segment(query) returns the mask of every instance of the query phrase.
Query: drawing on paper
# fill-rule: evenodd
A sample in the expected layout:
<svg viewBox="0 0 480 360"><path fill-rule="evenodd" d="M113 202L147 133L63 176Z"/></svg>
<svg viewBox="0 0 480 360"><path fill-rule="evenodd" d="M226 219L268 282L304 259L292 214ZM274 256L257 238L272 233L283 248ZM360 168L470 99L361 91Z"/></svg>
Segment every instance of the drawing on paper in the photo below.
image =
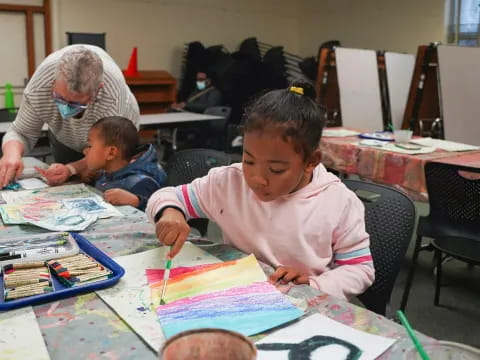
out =
<svg viewBox="0 0 480 360"><path fill-rule="evenodd" d="M177 300L165 305L157 306L157 313L164 333L167 338L182 331L207 327L226 329L239 332L246 336L253 335L296 319L304 313L297 308L281 293L270 283L263 281L246 285Z"/></svg>
<svg viewBox="0 0 480 360"><path fill-rule="evenodd" d="M99 203L96 199L88 198L82 199L84 198L77 198L73 199L67 199L63 200L64 204L69 208L74 209L78 209L83 210L89 213L93 213L100 212L106 210L106 208Z"/></svg>
<svg viewBox="0 0 480 360"><path fill-rule="evenodd" d="M363 351L355 345L341 339L330 336L320 336L314 336L303 341L297 344L287 343L265 343L256 345L258 350L271 351L284 351L288 350L288 360L311 360L314 352L321 347L338 345L343 348L348 352L344 359L347 360L355 360L359 359Z"/></svg>

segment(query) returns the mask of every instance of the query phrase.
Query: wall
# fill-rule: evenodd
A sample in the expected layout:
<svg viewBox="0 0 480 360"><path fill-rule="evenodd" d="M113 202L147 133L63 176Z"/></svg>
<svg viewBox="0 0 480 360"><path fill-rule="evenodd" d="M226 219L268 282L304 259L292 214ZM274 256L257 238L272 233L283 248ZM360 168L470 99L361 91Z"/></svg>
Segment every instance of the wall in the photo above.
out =
<svg viewBox="0 0 480 360"><path fill-rule="evenodd" d="M433 41L444 41L444 14L445 0L424 0L418 1L410 0L406 1L392 0L305 0L301 12L299 50L300 54L312 54L312 48L318 49L322 42L330 40L340 40L343 47L368 48L373 49L415 53L419 44L427 44Z"/></svg>
<svg viewBox="0 0 480 360"><path fill-rule="evenodd" d="M138 47L138 60L140 69L167 69L175 76L180 75L180 61L184 43L199 40L205 45L223 44L231 51L236 50L240 42L247 37L256 36L259 40L273 44L282 44L293 52L298 52L298 11L293 2L286 0L162 0L53 0L54 48L60 48L66 44L66 32L107 32L107 50L122 68L126 68L131 51L134 46Z"/></svg>

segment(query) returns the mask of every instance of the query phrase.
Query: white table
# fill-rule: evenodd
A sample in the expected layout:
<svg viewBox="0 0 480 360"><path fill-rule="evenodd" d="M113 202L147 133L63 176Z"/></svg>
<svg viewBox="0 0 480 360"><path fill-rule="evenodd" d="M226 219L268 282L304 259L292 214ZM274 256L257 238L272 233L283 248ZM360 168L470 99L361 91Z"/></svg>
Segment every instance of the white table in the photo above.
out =
<svg viewBox="0 0 480 360"><path fill-rule="evenodd" d="M168 113L150 114L140 115L140 127L153 126L161 127L163 125L178 125L182 123L189 122L207 121L222 120L225 118L221 116L204 114L188 112L171 112L173 113Z"/></svg>
<svg viewBox="0 0 480 360"><path fill-rule="evenodd" d="M160 127L163 125L167 125L171 126L177 124L189 122L206 121L222 120L225 118L221 116L186 112L177 112L173 113L166 113L152 114L140 115L140 127ZM0 122L0 133L6 133L12 123L13 122ZM48 127L45 123L42 128L42 131L48 131Z"/></svg>

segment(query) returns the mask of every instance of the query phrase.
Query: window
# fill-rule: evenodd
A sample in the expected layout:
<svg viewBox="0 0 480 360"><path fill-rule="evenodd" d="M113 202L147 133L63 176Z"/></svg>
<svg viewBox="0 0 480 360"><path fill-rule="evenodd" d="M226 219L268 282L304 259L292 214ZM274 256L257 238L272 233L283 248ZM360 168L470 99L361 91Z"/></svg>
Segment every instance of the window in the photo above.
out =
<svg viewBox="0 0 480 360"><path fill-rule="evenodd" d="M446 0L447 7L446 11L447 15L447 42L463 46L479 46L480 0Z"/></svg>

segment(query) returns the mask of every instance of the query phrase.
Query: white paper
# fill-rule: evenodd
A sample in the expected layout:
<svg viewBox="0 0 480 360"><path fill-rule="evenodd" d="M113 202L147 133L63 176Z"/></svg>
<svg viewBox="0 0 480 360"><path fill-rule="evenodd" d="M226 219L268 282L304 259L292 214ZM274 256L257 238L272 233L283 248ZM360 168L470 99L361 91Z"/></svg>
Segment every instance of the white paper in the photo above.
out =
<svg viewBox="0 0 480 360"><path fill-rule="evenodd" d="M352 130L340 128L341 129L330 129L326 128L328 129L324 129L322 133L322 137L345 137L358 135L360 132Z"/></svg>
<svg viewBox="0 0 480 360"><path fill-rule="evenodd" d="M388 91L390 106L391 117L393 125L395 129L401 129L406 106L415 63L415 55L411 54L404 54L389 52L385 52L385 64L388 87Z"/></svg>
<svg viewBox="0 0 480 360"><path fill-rule="evenodd" d="M321 346L317 347L313 346L309 358L306 354L301 358L308 358L312 360L345 360L349 352L343 345L332 344L331 338L334 338L345 341L357 347L361 350L361 356L357 359L362 360L371 360L375 359L388 349L396 340L363 332L342 324L318 313L313 315L276 332L264 338L256 343L257 349L259 344L287 344L286 347L293 348L297 355L300 355L299 350L295 350L295 344L299 344L310 339L310 343L314 343L317 339L319 343L323 342L321 336L331 337L324 340L331 345ZM258 360L288 360L288 353L292 350L274 351L258 350ZM315 336L319 337L315 339L311 339Z"/></svg>
<svg viewBox="0 0 480 360"><path fill-rule="evenodd" d="M23 159L24 167L23 171L19 178L21 179L41 177L41 174L34 168L37 167L42 169L46 169L50 166L49 165L33 157L24 157Z"/></svg>
<svg viewBox="0 0 480 360"><path fill-rule="evenodd" d="M30 360L47 360L50 358L40 330L38 324L36 317L31 306L0 313L0 359L5 360L29 359Z"/></svg>
<svg viewBox="0 0 480 360"><path fill-rule="evenodd" d="M25 178L27 179L22 179L17 181L21 186L22 188L26 190L30 190L49 187L48 186L48 185L43 181L37 178Z"/></svg>
<svg viewBox="0 0 480 360"><path fill-rule="evenodd" d="M431 153L437 150L433 147L424 146L418 149L412 150L402 148L397 146L391 142L383 142L375 140L371 140L367 141L363 140L357 143L359 144L357 145L369 147L373 147L381 150L410 155L423 154Z"/></svg>
<svg viewBox="0 0 480 360"><path fill-rule="evenodd" d="M340 48L336 47L335 52L340 99L342 122L343 126L361 129L368 131L377 131L383 129L383 120L376 50L371 50Z"/></svg>
<svg viewBox="0 0 480 360"><path fill-rule="evenodd" d="M145 271L147 268L164 268L166 252L170 249L167 247L162 247L135 254L115 258L115 261L125 269L125 274L115 286L96 292L105 301L154 351L158 351L163 344L165 340L157 315L151 308L150 292ZM173 260L172 267L184 266L190 266L220 262L220 260L201 249L187 242L183 247L181 251Z"/></svg>
<svg viewBox="0 0 480 360"><path fill-rule="evenodd" d="M440 149L447 151L464 151L479 150L480 148L479 146L474 146L472 145L455 142L438 139L434 139L430 137L426 137L428 138L423 138L410 140L410 142L415 144L432 147Z"/></svg>

